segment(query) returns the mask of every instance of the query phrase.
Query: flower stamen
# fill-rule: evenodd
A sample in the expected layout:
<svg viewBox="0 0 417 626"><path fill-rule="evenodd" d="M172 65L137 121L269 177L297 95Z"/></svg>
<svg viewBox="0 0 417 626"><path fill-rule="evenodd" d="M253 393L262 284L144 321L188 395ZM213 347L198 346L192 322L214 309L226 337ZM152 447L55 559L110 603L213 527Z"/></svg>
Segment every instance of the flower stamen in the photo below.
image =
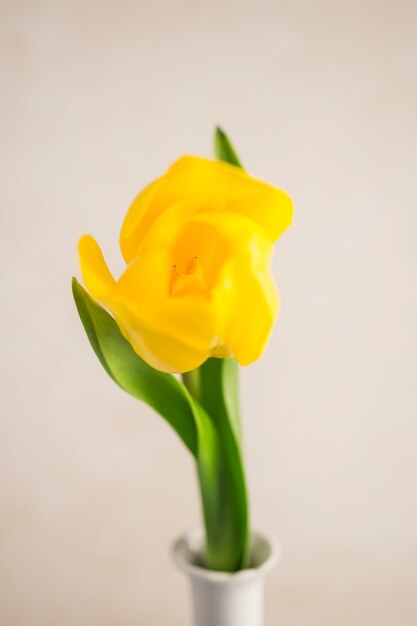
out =
<svg viewBox="0 0 417 626"><path fill-rule="evenodd" d="M173 297L181 293L205 293L208 291L209 287L205 281L203 273L203 268L199 259L196 255L188 260L185 273L179 273L176 265L173 266L173 270L171 278L171 287L170 292Z"/></svg>

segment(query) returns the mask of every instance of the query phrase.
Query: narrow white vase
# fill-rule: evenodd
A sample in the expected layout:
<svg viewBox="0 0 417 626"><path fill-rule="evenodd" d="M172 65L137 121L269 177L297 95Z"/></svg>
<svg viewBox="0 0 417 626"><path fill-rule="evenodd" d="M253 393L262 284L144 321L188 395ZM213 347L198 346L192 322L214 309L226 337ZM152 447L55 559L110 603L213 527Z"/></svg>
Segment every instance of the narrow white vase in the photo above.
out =
<svg viewBox="0 0 417 626"><path fill-rule="evenodd" d="M201 529L193 529L177 540L174 544L172 550L175 562L180 569L186 573L190 581L194 620L192 626L264 626L264 576L278 561L280 554L280 546L273 537L263 532L253 531L251 535L250 548L250 568L233 573L219 572L206 569L200 566L203 549L203 533Z"/></svg>

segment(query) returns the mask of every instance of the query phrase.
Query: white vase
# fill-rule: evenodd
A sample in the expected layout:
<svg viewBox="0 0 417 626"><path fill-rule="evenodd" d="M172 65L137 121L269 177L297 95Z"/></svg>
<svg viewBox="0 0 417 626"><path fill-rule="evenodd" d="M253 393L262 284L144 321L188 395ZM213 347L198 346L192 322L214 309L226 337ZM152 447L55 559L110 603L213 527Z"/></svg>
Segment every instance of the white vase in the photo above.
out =
<svg viewBox="0 0 417 626"><path fill-rule="evenodd" d="M193 529L177 540L174 544L172 550L175 562L180 569L185 572L190 580L194 619L193 626L264 626L263 609L264 575L276 564L280 555L280 547L276 540L267 533L254 531L251 535L250 548L250 568L233 573L220 572L208 570L200 566L203 549L203 533L201 529Z"/></svg>

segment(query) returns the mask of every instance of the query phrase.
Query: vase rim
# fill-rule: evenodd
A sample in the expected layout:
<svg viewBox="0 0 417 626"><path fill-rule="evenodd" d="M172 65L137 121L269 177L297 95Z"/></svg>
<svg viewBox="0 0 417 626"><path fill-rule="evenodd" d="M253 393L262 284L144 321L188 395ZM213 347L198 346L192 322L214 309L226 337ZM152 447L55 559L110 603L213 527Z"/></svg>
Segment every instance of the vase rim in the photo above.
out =
<svg viewBox="0 0 417 626"><path fill-rule="evenodd" d="M241 583L260 578L270 571L276 564L281 554L281 546L275 537L269 532L262 529L253 529L250 534L251 550L256 549L256 546L261 547L261 551L265 553L259 564L234 572L229 572L210 570L198 565L195 561L200 553L204 539L204 533L202 528L194 528L181 535L173 544L171 550L174 561L179 568L192 577L200 578L213 583Z"/></svg>

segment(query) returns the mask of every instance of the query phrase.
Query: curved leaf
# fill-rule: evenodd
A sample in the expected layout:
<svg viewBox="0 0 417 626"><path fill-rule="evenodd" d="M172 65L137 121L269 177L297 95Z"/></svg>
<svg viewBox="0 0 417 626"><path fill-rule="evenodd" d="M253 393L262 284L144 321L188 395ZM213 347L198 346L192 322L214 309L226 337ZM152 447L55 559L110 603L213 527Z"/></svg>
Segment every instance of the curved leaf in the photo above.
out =
<svg viewBox="0 0 417 626"><path fill-rule="evenodd" d="M106 371L120 387L135 397L147 403L166 419L178 434L193 455L197 457L197 435L195 421L188 393L180 381L171 375L157 371L145 363L134 351L129 342L125 339L115 321L102 307L97 304L74 277L72 287L74 299L82 322L92 347Z"/></svg>

